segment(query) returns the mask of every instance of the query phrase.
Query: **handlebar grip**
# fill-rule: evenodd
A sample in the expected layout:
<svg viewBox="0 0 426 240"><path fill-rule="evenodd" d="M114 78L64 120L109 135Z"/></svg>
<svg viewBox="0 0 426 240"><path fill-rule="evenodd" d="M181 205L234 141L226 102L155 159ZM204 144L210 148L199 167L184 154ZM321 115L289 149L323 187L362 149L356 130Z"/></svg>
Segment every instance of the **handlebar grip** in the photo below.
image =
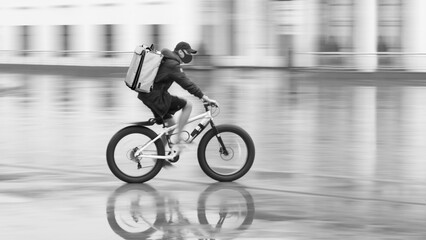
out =
<svg viewBox="0 0 426 240"><path fill-rule="evenodd" d="M218 108L220 107L216 104L211 102L203 101L203 105L207 112L208 108L209 107L214 107Z"/></svg>
<svg viewBox="0 0 426 240"><path fill-rule="evenodd" d="M206 106L213 106L218 107L217 104L210 102L202 100L203 104Z"/></svg>

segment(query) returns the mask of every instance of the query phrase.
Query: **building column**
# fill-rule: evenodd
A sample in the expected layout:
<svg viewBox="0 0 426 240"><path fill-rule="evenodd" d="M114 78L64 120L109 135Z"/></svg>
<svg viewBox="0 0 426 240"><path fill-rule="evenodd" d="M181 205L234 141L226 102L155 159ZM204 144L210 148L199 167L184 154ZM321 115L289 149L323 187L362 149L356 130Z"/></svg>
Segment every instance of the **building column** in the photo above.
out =
<svg viewBox="0 0 426 240"><path fill-rule="evenodd" d="M426 16L424 13L426 10L426 1L422 0L404 0L403 5L403 12L402 17L403 21L402 34L402 51L406 53L426 53L426 32L424 28L424 24L426 21ZM404 68L409 71L426 71L426 56L422 55L417 55L413 54L403 56Z"/></svg>
<svg viewBox="0 0 426 240"><path fill-rule="evenodd" d="M299 22L300 26L296 27L301 30L297 31L296 32L294 44L294 66L297 67L308 67L308 68L316 66L316 56L312 52L318 52L319 28L320 4L319 0L300 0L301 4L300 13L302 17Z"/></svg>
<svg viewBox="0 0 426 240"><path fill-rule="evenodd" d="M263 57L258 57L264 55L264 53L261 48L262 39L265 35L262 28L261 29L262 18L261 14L263 13L262 4L265 3L261 0L250 0L248 1L244 1L246 6L248 7L245 12L244 17L245 28L243 33L244 39L242 39L238 42L246 42L246 47L243 47L243 51L241 51L240 56L248 55L249 61L248 65L257 66L262 66L268 63L267 56Z"/></svg>
<svg viewBox="0 0 426 240"><path fill-rule="evenodd" d="M354 52L357 53L354 57L355 68L360 71L364 71L368 72L375 71L377 68L378 60L376 52L377 52L377 0L355 0L354 3L355 8L354 11Z"/></svg>

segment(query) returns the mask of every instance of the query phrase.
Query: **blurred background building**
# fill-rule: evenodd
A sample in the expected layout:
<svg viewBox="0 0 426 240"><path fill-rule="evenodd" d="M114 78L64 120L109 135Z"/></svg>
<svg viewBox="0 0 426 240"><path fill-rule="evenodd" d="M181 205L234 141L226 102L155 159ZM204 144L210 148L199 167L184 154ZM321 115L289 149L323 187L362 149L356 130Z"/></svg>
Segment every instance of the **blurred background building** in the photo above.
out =
<svg viewBox="0 0 426 240"><path fill-rule="evenodd" d="M426 1L422 0L128 0L124 1L114 0L13 0L0 5L0 63L9 64L36 64L110 66L128 66L131 53L136 45L154 43L159 48L173 48L177 42L185 40L201 51L196 64L207 66L286 67L325 69L346 69L364 71L389 70L426 71L426 32L422 28L426 18Z"/></svg>

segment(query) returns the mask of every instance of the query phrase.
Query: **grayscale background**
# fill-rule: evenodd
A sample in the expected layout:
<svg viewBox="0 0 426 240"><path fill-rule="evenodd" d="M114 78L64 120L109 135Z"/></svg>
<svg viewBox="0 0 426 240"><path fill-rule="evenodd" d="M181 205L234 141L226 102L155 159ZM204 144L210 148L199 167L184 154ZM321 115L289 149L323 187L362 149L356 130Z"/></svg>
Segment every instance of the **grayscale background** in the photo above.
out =
<svg viewBox="0 0 426 240"><path fill-rule="evenodd" d="M363 239L426 239L426 30L426 2L422 0L172 0L75 0L47 1L14 0L0 3L0 239L234 239ZM143 184L126 184L113 176L106 163L106 147L113 134L131 122L147 120L152 114L125 85L124 80L135 46L153 43L158 49L173 48L180 41L189 42L199 53L191 64L184 66L184 71L207 95L220 103L220 114L215 117L215 124L235 124L245 129L253 138L256 148L255 162L249 173L233 183L218 183L205 175L197 164L197 144L189 146L173 168L164 169L152 180ZM185 98L194 104L193 115L203 112L203 106L198 99L174 83L171 93ZM229 213L224 218L219 214L225 210ZM153 126L155 131L160 131L162 126Z"/></svg>

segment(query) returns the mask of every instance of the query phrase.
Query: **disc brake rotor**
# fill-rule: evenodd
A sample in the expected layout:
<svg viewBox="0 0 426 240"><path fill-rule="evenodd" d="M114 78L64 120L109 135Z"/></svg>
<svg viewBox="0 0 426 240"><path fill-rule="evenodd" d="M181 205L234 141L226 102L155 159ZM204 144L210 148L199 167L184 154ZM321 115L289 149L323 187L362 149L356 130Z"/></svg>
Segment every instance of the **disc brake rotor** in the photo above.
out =
<svg viewBox="0 0 426 240"><path fill-rule="evenodd" d="M227 154L224 154L223 151L220 151L220 155L223 160L227 161L231 160L234 156L234 151L233 149L228 147L227 149L226 147Z"/></svg>

